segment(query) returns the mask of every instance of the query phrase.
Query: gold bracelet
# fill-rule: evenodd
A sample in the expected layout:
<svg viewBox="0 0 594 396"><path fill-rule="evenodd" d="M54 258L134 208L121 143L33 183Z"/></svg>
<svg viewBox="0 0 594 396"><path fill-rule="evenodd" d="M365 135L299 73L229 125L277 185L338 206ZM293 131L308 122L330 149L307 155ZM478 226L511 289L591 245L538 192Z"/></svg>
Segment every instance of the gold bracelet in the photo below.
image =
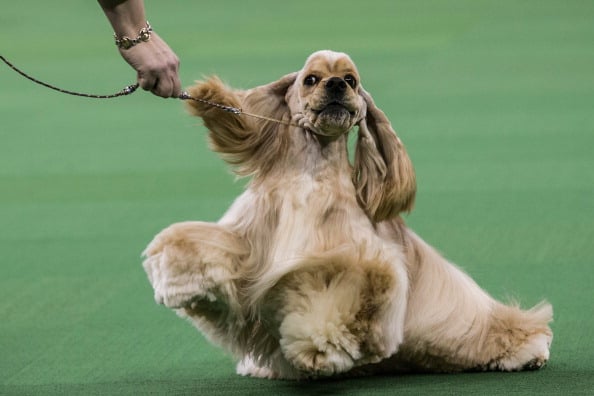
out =
<svg viewBox="0 0 594 396"><path fill-rule="evenodd" d="M151 34L153 30L151 26L147 20L146 27L142 28L139 33L139 36L133 39L126 36L119 37L114 32L115 44L118 48L126 50L133 47L141 42L146 42L150 40Z"/></svg>

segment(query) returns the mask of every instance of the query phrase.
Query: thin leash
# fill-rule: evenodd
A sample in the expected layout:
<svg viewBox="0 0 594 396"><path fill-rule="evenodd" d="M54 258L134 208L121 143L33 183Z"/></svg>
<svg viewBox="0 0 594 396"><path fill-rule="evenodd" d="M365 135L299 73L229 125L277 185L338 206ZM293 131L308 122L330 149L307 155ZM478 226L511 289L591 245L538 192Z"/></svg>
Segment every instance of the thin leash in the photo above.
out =
<svg viewBox="0 0 594 396"><path fill-rule="evenodd" d="M9 67L20 75L33 82L58 92L74 96L98 99L110 99L129 95L135 92L139 86L138 83L126 86L121 90L114 94L102 95L84 93L68 90L46 83L31 76L18 68L8 61L4 56L0 55L0 59ZM239 108L209 101L209 100L194 97L184 91L176 98L182 100L191 100L209 105L224 111L229 112L238 116L243 115L264 120L292 126L296 126L296 125L287 121L275 119L273 118L246 112Z"/></svg>
<svg viewBox="0 0 594 396"><path fill-rule="evenodd" d="M0 55L0 59L7 65L12 69L27 79L45 87L56 91L70 95L90 98L101 99L109 99L127 95L131 94L136 91L139 85L137 84L129 85L120 91L114 94L106 95L101 95L82 93L72 91L63 89L44 82L37 79L29 75L18 68L8 61L4 56Z"/></svg>

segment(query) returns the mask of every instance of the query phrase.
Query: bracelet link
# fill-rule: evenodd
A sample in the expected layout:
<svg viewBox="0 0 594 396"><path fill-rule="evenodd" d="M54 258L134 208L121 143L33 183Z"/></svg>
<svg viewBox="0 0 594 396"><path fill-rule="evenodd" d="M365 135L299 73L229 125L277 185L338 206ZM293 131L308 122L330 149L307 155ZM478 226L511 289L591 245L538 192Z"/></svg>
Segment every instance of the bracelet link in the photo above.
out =
<svg viewBox="0 0 594 396"><path fill-rule="evenodd" d="M126 36L119 37L114 32L115 44L118 48L125 50L129 49L138 44L142 42L146 42L150 40L151 34L153 30L151 26L147 20L146 26L139 31L139 35L135 38L130 38Z"/></svg>

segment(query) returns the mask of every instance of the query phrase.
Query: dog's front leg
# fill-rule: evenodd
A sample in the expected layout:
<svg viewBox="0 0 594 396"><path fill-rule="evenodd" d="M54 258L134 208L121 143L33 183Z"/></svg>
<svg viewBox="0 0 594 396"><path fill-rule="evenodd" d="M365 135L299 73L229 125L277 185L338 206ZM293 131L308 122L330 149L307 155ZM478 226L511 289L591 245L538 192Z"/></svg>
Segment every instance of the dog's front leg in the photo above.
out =
<svg viewBox="0 0 594 396"><path fill-rule="evenodd" d="M276 316L279 323L280 343L284 358L305 376L328 376L346 372L355 367L370 363L375 363L394 354L402 340L407 281L406 276L379 258L359 259L354 255L348 256L339 256L313 260L285 276L270 293L269 304L282 307Z"/></svg>
<svg viewBox="0 0 594 396"><path fill-rule="evenodd" d="M202 307L212 313L213 309L219 312L223 306L232 311L240 311L240 306L235 283L242 260L247 254L247 249L240 238L230 231L217 224L201 222L184 222L172 225L159 233L148 246L143 254L145 258L143 265L154 290L156 302L171 308L183 308L194 309Z"/></svg>

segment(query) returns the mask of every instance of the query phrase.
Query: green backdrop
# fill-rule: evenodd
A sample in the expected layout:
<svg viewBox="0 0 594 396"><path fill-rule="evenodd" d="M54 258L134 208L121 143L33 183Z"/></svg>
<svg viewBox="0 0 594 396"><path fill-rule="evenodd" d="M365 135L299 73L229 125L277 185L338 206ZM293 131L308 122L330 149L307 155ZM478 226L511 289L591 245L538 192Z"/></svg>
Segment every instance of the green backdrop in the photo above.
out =
<svg viewBox="0 0 594 396"><path fill-rule="evenodd" d="M539 372L385 376L360 379L294 383L236 377L232 360L168 310L153 303L152 292L141 266L140 252L156 232L174 222L193 219L215 221L242 189L219 158L207 150L201 121L185 115L181 101L160 99L144 92L109 101L69 97L34 85L0 64L0 395L230 394L361 395L374 394L590 394L594 388L594 269L594 3L590 1L478 1L474 0L416 1L169 1L147 0L148 19L182 59L182 79L186 85L206 74L217 73L234 86L250 88L300 68L309 52L327 48L349 52L358 65L365 85L396 127L416 166L419 185L417 208L405 220L423 237L468 272L497 299L518 299L527 307L546 297L555 306L554 339L550 364ZM97 93L112 93L135 81L134 72L121 60L113 44L109 25L96 2L22 0L3 3L0 9L0 53L31 74L65 88Z"/></svg>

